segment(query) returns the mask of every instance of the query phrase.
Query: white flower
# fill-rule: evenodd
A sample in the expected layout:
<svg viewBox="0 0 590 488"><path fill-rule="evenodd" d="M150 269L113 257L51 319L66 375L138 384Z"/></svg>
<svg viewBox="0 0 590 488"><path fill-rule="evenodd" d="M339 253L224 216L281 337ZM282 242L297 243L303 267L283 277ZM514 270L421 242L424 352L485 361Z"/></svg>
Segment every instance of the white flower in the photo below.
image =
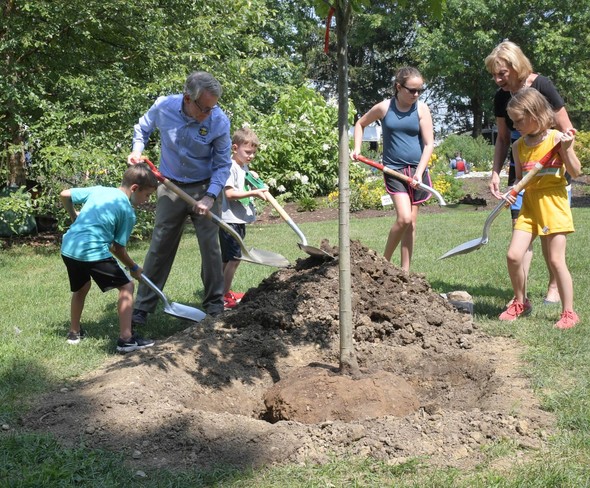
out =
<svg viewBox="0 0 590 488"><path fill-rule="evenodd" d="M267 184L271 187L276 187L277 183L277 180L274 178L271 178L267 179Z"/></svg>
<svg viewBox="0 0 590 488"><path fill-rule="evenodd" d="M300 180L302 184L306 185L307 184L309 183L309 179L307 175L302 175Z"/></svg>
<svg viewBox="0 0 590 488"><path fill-rule="evenodd" d="M321 163L323 166L327 166L329 165L329 161L327 159L323 159L322 161L321 159Z"/></svg>
<svg viewBox="0 0 590 488"><path fill-rule="evenodd" d="M282 185L280 185L277 189L278 191L282 193L286 191L286 188Z"/></svg>
<svg viewBox="0 0 590 488"><path fill-rule="evenodd" d="M322 146L322 150L324 151L328 151L330 149L330 145L326 143L325 142Z"/></svg>

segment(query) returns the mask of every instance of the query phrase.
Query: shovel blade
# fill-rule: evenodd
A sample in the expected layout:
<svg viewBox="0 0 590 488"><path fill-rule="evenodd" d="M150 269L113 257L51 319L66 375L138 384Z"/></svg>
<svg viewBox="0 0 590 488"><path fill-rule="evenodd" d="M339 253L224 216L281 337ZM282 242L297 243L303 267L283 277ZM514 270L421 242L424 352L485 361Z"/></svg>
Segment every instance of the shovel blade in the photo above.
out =
<svg viewBox="0 0 590 488"><path fill-rule="evenodd" d="M452 249L439 258L440 260L444 259L461 254L465 254L469 253L478 249L487 243L489 239L480 237L464 243Z"/></svg>
<svg viewBox="0 0 590 488"><path fill-rule="evenodd" d="M181 304L179 303L173 302L167 304L164 309L164 312L175 317L195 322L199 322L206 317L206 313L196 308Z"/></svg>
<svg viewBox="0 0 590 488"><path fill-rule="evenodd" d="M248 250L242 248L242 256L240 260L255 264L259 264L281 268L285 268L291 265L288 260L280 254L269 251L252 248Z"/></svg>
<svg viewBox="0 0 590 488"><path fill-rule="evenodd" d="M298 243L299 248L303 251L309 255L313 257L318 257L323 259L330 260L334 259L334 256L318 248L300 243Z"/></svg>

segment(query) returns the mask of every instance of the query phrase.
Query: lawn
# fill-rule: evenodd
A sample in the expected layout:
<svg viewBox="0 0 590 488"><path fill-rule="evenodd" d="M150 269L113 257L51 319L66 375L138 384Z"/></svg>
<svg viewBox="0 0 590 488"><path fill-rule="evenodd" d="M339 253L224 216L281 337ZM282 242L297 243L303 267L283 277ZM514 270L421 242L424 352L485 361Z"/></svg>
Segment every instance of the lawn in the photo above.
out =
<svg viewBox="0 0 590 488"><path fill-rule="evenodd" d="M573 331L558 331L551 327L559 310L541 305L548 277L537 242L529 284L534 310L532 317L507 325L496 320L497 313L512 294L506 269L505 253L510 234L509 215L500 215L493 225L489 244L473 253L441 261L437 259L453 246L480 236L487 211L451 211L420 215L413 271L424 274L436 291L467 290L474 298L476 322L489 333L507 336L520 340L530 382L546 409L556 413L559 432L550 440L549 451L521 465L486 467L472 471L432 470L416 459L395 467L373 459L334 459L326 465L268 467L261 470L241 472L221 466L213 471L177 473L162 471L135 473L126 469L117 454L87 450L83 445L64 448L53 439L20 431L18 417L45 390L58 388L101 365L115 353L116 325L116 292L102 294L94 287L87 300L85 325L92 337L75 348L64 343L68 327L69 291L65 269L56 248L12 247L1 254L0 351L0 486L230 486L234 487L447 486L590 486L590 395L587 388L590 375L590 339L586 331L590 314L587 248L590 208L573 208L577 232L568 239L568 260L576 291L576 308L583 320ZM202 289L198 278L199 258L194 235L186 232L165 293L178 302L200 305ZM280 252L292 262L302 256L296 235L285 225L251 226L247 238L248 246ZM351 237L381 253L391 218L355 219L351 218ZM300 224L311 246L326 238L336 245L338 232L337 221ZM236 276L235 289L246 290L274 272L274 268L242 264ZM162 341L180 329L183 323L163 314L160 309L145 334ZM148 246L144 241L133 244L129 253L141 262Z"/></svg>

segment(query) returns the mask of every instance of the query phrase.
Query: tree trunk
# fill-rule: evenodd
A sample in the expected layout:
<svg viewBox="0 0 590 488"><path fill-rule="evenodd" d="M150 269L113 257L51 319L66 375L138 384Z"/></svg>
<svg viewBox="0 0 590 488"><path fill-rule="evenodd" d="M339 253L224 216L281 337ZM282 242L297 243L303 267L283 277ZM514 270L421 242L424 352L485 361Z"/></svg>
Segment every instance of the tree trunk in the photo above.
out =
<svg viewBox="0 0 590 488"><path fill-rule="evenodd" d="M337 2L335 15L336 19L338 71L338 108L339 154L339 313L340 335L340 372L355 376L360 374L352 339L352 314L351 281L350 236L349 212L350 204L349 163L350 155L348 132L348 81L347 38L351 16L351 8L350 1Z"/></svg>
<svg viewBox="0 0 590 488"><path fill-rule="evenodd" d="M26 173L25 156L23 146L23 138L19 130L15 130L12 135L12 145L8 145L6 148L6 159L8 167L8 185L10 186L14 185L21 186L25 185L26 181Z"/></svg>
<svg viewBox="0 0 590 488"><path fill-rule="evenodd" d="M20 127L18 123L14 122L14 113L11 113L10 108L4 107L3 113L0 116L0 118L4 119L8 134L5 134L0 140L0 147L2 150L2 156L0 161L2 166L6 165L8 181L0 183L7 183L10 185L24 185L26 181L26 173L25 158L23 146L24 138ZM2 15L7 20L14 11L15 5L13 0L7 0L2 7ZM7 66L12 62L9 49L7 54L5 53L3 61ZM7 36L6 30L0 30L0 40L4 40ZM11 80L14 82L18 80Z"/></svg>
<svg viewBox="0 0 590 488"><path fill-rule="evenodd" d="M473 125L472 136L476 137L482 134L483 122L483 111L482 102L479 97L475 97L471 99L471 103L473 115Z"/></svg>

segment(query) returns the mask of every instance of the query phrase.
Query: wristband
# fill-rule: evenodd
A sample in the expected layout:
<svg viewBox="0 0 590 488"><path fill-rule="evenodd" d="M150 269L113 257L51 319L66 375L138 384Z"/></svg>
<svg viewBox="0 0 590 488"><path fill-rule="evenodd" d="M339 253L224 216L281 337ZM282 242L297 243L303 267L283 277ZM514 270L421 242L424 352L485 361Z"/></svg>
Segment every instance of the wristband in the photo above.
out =
<svg viewBox="0 0 590 488"><path fill-rule="evenodd" d="M211 198L215 201L217 197L216 195L211 192L207 192L206 191L205 196L207 196Z"/></svg>
<svg viewBox="0 0 590 488"><path fill-rule="evenodd" d="M135 262L133 266L129 268L131 272L135 272L139 269L139 265L136 263Z"/></svg>

